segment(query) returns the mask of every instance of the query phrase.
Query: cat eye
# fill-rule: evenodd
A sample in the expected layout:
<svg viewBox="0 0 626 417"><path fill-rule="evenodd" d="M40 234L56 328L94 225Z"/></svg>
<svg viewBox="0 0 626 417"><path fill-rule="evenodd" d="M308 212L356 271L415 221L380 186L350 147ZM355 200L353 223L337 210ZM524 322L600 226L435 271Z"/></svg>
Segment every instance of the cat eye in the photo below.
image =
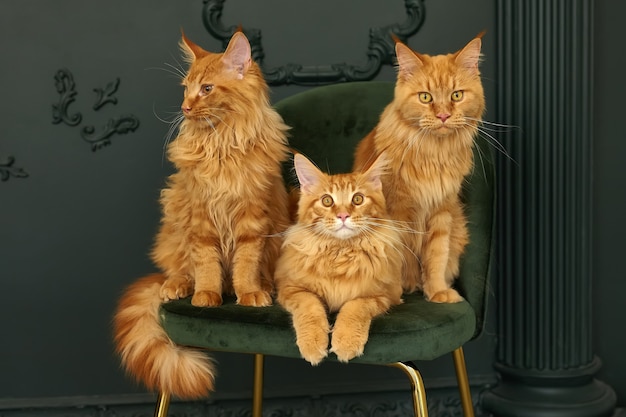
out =
<svg viewBox="0 0 626 417"><path fill-rule="evenodd" d="M333 198L329 195L323 195L321 199L322 205L325 207L329 207L333 206L334 202Z"/></svg>
<svg viewBox="0 0 626 417"><path fill-rule="evenodd" d="M419 99L421 102L426 104L432 102L433 99L431 94L427 92L419 92L418 95Z"/></svg>
<svg viewBox="0 0 626 417"><path fill-rule="evenodd" d="M211 92L214 86L211 84L204 84L201 86L200 93L198 93L202 96L205 96Z"/></svg>
<svg viewBox="0 0 626 417"><path fill-rule="evenodd" d="M352 198L352 203L357 206L362 204L364 202L364 198L363 194L357 193Z"/></svg>
<svg viewBox="0 0 626 417"><path fill-rule="evenodd" d="M461 90L457 90L459 91L454 91L451 96L452 101L453 101L457 102L462 100L463 96L463 91Z"/></svg>

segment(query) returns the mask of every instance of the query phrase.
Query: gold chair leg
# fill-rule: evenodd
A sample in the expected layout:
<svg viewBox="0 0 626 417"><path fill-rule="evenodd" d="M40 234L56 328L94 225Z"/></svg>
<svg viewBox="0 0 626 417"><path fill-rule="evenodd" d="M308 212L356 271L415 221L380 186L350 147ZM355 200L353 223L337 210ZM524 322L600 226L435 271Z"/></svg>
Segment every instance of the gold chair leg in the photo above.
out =
<svg viewBox="0 0 626 417"><path fill-rule="evenodd" d="M414 412L416 417L428 417L425 388L419 371L413 367L401 362L390 364L390 366L400 368L409 378L411 383Z"/></svg>
<svg viewBox="0 0 626 417"><path fill-rule="evenodd" d="M462 347L460 347L453 351L453 356L459 391L462 406L465 417L474 417L474 412L472 399L471 395L464 354Z"/></svg>
<svg viewBox="0 0 626 417"><path fill-rule="evenodd" d="M165 417L167 416L170 400L170 393L160 392L158 396L157 401L154 417Z"/></svg>
<svg viewBox="0 0 626 417"><path fill-rule="evenodd" d="M254 371L253 390L253 394L252 417L262 417L263 386L264 368L264 354L255 354L254 359Z"/></svg>

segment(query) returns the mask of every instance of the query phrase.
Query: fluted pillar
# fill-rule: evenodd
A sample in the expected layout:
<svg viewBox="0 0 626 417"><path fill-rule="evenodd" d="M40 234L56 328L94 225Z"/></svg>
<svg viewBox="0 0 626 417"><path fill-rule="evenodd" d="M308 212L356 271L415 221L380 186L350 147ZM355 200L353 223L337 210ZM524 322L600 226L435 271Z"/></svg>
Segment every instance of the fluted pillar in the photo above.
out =
<svg viewBox="0 0 626 417"><path fill-rule="evenodd" d="M498 343L496 368L501 378L498 384L482 396L483 408L497 416L603 416L613 414L616 398L611 387L593 378L601 365L592 348L592 250L592 138L593 0L497 0L497 121L513 126L498 135L511 158L499 157L499 192L497 273Z"/></svg>

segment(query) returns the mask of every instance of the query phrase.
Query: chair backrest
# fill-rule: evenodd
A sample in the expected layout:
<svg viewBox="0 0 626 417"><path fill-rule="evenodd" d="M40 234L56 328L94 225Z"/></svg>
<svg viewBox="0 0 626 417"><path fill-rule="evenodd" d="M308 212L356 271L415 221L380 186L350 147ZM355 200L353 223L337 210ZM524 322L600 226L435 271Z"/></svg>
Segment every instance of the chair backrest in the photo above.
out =
<svg viewBox="0 0 626 417"><path fill-rule="evenodd" d="M275 106L290 128L290 146L310 158L323 169L330 173L351 172L355 148L359 141L369 133L378 122L383 109L394 97L394 83L377 81L338 84L314 88L279 101ZM482 330L484 321L491 260L494 220L495 178L492 149L487 141L479 137L475 140L474 168L462 188L470 235L470 242L461 261L461 272L455 286L474 308L477 320L476 337ZM291 175L286 175L294 186L295 178Z"/></svg>

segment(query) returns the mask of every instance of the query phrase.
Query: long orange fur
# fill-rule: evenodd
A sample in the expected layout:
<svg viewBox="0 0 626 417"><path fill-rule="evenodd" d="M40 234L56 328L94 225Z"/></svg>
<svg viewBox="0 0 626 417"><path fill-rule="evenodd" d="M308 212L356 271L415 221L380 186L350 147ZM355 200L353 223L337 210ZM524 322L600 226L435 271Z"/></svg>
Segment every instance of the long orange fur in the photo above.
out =
<svg viewBox="0 0 626 417"><path fill-rule="evenodd" d="M393 101L387 106L374 130L360 142L355 155L355 169L365 169L383 150L389 160L390 174L383 177L383 187L390 215L393 219L404 222L416 231L402 233L406 248L403 278L405 291L411 292L421 288L427 299L436 302L459 302L462 298L451 286L459 271L459 260L468 241L467 222L459 196L463 180L473 167L473 144L485 107L484 93L478 67L481 47L481 34L456 53L431 56L415 52L400 42L395 43L398 62L398 72Z"/></svg>
<svg viewBox="0 0 626 417"><path fill-rule="evenodd" d="M168 158L176 167L161 195L162 219L151 257L163 273L143 278L128 288L121 298L114 320L116 347L128 372L152 390L165 391L184 399L201 398L214 390L214 368L208 356L193 349L176 346L167 336L159 324L158 311L161 302L191 296L192 305L206 307L221 305L223 293L235 293L238 304L263 307L272 303L274 266L280 250L281 234L289 225L287 196L281 173L281 161L287 158L286 133L287 127L269 103L268 88L258 67L251 58L249 44L243 33L236 32L223 55L207 52L182 35L181 48L190 67L183 81L185 90L178 136L168 145Z"/></svg>
<svg viewBox="0 0 626 417"><path fill-rule="evenodd" d="M384 313L392 306L400 303L402 294L400 236L393 222L388 219L380 179L384 166L384 157L379 158L365 173L329 175L323 173L301 155L295 155L294 162L301 186L297 223L287 230L283 247L276 269L277 300L292 316L298 346L302 357L314 365L322 361L329 352L334 352L339 360L345 362L362 354L368 338L372 318ZM332 340L329 341L330 326L327 312L338 312L332 331Z"/></svg>

